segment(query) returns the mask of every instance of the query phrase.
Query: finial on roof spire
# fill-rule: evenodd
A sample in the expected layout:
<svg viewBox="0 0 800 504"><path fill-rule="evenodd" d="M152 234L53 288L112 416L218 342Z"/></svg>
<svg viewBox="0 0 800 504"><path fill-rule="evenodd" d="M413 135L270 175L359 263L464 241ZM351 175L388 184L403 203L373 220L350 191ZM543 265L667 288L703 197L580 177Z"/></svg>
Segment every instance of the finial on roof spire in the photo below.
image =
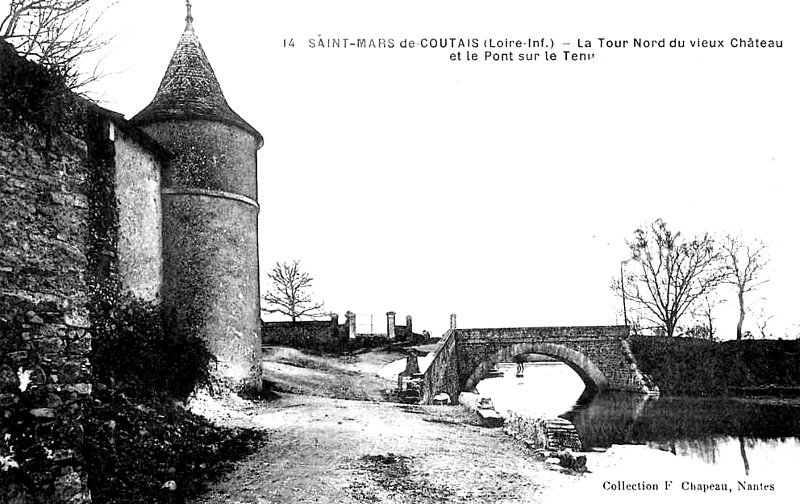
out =
<svg viewBox="0 0 800 504"><path fill-rule="evenodd" d="M193 29L192 23L193 21L193 17L191 11L191 2L190 0L186 0L187 15L185 19L186 21L186 28L189 29Z"/></svg>

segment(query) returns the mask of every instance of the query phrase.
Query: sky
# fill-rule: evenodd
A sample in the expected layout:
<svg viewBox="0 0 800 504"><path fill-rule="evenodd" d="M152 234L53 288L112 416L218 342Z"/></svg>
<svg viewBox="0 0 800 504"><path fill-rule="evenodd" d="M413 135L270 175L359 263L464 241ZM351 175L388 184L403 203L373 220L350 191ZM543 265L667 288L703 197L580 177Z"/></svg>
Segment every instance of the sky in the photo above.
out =
<svg viewBox="0 0 800 504"><path fill-rule="evenodd" d="M787 1L558 2L396 1L313 1L193 0L194 27L230 105L265 137L259 154L260 248L262 291L269 286L266 275L276 262L297 260L314 279L312 294L336 313L413 315L415 330L440 335L447 329L451 312L457 314L459 327L492 327L621 324L621 301L608 287L629 254L625 243L637 228L659 218L684 235L737 233L769 243L769 281L753 295L773 317L767 331L794 337L800 324L795 286L800 285L800 240L795 226L800 105L799 41L794 4ZM122 0L105 14L101 27L116 36L101 66L108 74L89 91L107 107L130 118L151 101L184 27L185 7L183 0ZM496 53L556 52L558 61L484 61L484 40L553 40L555 49L495 49ZM394 48L320 48L318 39L393 39ZM453 37L480 41L478 49L420 48L421 40ZM721 338L735 337L736 307L733 301L718 311ZM731 38L783 40L782 49L731 48ZM633 38L686 41L685 48L633 48ZM725 48L690 48L691 39L724 40ZM595 54L590 61L563 61L563 49ZM600 39L628 41L627 48L600 47ZM402 40L416 41L416 48L400 48ZM478 54L478 61L465 61L467 50ZM461 51L461 62L449 56Z"/></svg>

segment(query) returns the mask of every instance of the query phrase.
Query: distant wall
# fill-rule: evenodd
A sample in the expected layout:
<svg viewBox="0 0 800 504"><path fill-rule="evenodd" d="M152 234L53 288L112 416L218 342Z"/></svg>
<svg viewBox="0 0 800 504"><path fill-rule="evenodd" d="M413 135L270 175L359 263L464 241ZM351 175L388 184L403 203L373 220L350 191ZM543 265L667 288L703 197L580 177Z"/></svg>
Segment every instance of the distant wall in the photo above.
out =
<svg viewBox="0 0 800 504"><path fill-rule="evenodd" d="M340 326L338 322L338 316L334 315L328 320L296 321L278 321L262 322L262 343L266 345L284 345L298 347L324 347L338 345L343 339L347 340L347 332L340 333Z"/></svg>
<svg viewBox="0 0 800 504"><path fill-rule="evenodd" d="M413 339L414 335L411 329L404 325L395 325L395 337L398 339Z"/></svg>
<svg viewBox="0 0 800 504"><path fill-rule="evenodd" d="M344 323L340 324L338 314L332 314L330 320L272 321L262 323L262 336L261 340L263 345L283 345L302 348L337 350L349 350L391 344L397 342L408 342L421 343L426 342L430 339L428 334L415 334L406 326L395 326L395 339L389 339L386 334L363 334L351 335L353 313L348 312Z"/></svg>
<svg viewBox="0 0 800 504"><path fill-rule="evenodd" d="M391 340L412 341L418 343L426 342L431 338L425 330L423 334L413 333L412 317L408 314L405 318L406 324L404 325L397 324L396 312L389 311L385 315L365 314L358 314L348 311L345 315L345 321L346 333L350 339L363 338L384 338Z"/></svg>

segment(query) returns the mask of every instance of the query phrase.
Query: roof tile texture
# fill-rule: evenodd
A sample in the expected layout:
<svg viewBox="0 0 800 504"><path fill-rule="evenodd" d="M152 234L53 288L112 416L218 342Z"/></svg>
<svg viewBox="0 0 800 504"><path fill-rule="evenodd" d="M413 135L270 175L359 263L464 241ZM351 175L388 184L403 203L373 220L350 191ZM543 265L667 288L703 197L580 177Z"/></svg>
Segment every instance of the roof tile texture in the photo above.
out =
<svg viewBox="0 0 800 504"><path fill-rule="evenodd" d="M221 121L242 128L255 136L259 147L263 144L263 137L247 122L231 109L226 100L212 68L193 29L190 21L181 37L156 94L151 103L130 120L136 125L178 119L201 119Z"/></svg>

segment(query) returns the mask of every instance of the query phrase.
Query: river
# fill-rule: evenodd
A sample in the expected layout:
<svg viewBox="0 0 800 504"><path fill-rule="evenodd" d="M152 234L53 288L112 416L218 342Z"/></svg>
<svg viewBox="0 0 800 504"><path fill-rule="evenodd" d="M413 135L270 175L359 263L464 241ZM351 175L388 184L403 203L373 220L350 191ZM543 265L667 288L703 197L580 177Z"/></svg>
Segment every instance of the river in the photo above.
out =
<svg viewBox="0 0 800 504"><path fill-rule="evenodd" d="M503 373L502 377L488 378L481 381L477 388L482 395L491 397L496 408L502 415L508 410L532 415L559 416L569 420L575 425L584 446L584 451L601 453L612 447L645 447L676 455L679 460L697 462L717 469L716 473L729 476L731 481L759 479L766 481L798 479L796 462L800 459L800 408L791 404L728 398L647 397L624 393L606 393L598 395L587 404L580 405L576 403L584 388L584 384L575 372L563 363L525 363L524 377L517 379L515 364L502 363L497 366Z"/></svg>

